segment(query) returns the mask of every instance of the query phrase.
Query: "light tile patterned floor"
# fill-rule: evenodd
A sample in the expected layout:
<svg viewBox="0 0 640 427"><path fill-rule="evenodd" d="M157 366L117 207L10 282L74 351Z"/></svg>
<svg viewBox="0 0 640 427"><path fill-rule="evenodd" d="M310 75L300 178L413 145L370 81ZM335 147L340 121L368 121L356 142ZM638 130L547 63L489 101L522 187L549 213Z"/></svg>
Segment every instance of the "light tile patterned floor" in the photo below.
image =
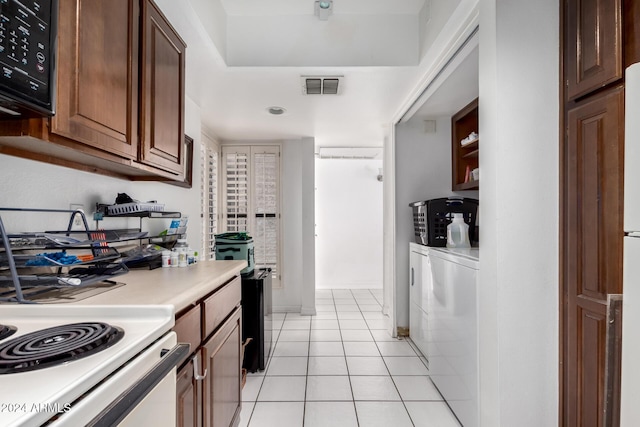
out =
<svg viewBox="0 0 640 427"><path fill-rule="evenodd" d="M426 366L410 341L392 338L387 331L387 319L381 312L382 290L317 290L316 297L318 315L314 316L279 313L274 314L274 346L266 370L249 375L243 391L243 404L240 427L375 427L401 426L461 427L429 378Z"/></svg>

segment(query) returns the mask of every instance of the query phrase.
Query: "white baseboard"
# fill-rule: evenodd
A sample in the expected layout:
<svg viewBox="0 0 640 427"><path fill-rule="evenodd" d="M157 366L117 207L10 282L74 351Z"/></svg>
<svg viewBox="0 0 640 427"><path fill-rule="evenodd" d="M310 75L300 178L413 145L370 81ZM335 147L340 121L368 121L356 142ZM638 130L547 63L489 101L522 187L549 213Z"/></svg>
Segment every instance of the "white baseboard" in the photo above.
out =
<svg viewBox="0 0 640 427"><path fill-rule="evenodd" d="M273 306L271 310L275 313L300 313L301 311L301 306L292 306L294 305L289 306L285 305L286 306Z"/></svg>
<svg viewBox="0 0 640 427"><path fill-rule="evenodd" d="M316 288L321 290L326 289L383 289L382 283L376 283L369 282L361 283L355 282L333 283L316 283Z"/></svg>
<svg viewBox="0 0 640 427"><path fill-rule="evenodd" d="M313 307L302 307L300 311L301 316L302 315L306 315L313 316L317 314L315 306L311 306Z"/></svg>

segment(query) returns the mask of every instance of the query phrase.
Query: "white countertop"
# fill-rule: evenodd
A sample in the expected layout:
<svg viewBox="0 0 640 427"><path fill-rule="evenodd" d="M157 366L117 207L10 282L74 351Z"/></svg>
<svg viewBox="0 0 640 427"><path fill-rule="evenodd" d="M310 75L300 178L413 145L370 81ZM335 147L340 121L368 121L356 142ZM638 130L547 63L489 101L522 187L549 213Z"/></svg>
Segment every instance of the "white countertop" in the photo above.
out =
<svg viewBox="0 0 640 427"><path fill-rule="evenodd" d="M479 259L479 248L456 248L434 247L429 247L429 257L438 257L462 265L478 270L480 268Z"/></svg>
<svg viewBox="0 0 640 427"><path fill-rule="evenodd" d="M152 270L132 270L128 273L114 279L127 285L71 303L81 305L138 305L142 304L163 305L172 305L177 313L212 291L235 276L239 275L241 270L247 266L247 262L243 260L236 261L201 261L193 265L182 268L159 268Z"/></svg>
<svg viewBox="0 0 640 427"><path fill-rule="evenodd" d="M475 261L479 261L479 248L475 247L469 248L457 248L435 247L430 247L430 250L432 250L468 258Z"/></svg>

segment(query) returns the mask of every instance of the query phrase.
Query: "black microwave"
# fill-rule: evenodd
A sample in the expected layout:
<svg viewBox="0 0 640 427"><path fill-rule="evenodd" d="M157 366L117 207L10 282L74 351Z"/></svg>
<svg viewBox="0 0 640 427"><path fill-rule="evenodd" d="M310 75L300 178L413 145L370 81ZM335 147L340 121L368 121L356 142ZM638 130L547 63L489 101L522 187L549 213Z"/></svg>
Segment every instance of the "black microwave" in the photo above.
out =
<svg viewBox="0 0 640 427"><path fill-rule="evenodd" d="M1 68L0 85L0 119L51 116L55 114L55 60L57 29L58 0L0 0L0 64Z"/></svg>

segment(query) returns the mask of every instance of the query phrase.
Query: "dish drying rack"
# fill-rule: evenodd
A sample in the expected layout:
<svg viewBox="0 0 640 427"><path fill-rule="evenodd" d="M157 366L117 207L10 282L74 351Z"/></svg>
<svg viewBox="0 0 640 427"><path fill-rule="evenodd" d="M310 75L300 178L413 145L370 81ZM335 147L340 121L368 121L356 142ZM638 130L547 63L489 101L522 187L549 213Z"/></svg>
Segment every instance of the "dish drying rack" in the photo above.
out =
<svg viewBox="0 0 640 427"><path fill-rule="evenodd" d="M24 303L34 303L33 298L55 289L84 287L101 283L110 282L112 278L125 274L129 271L126 265L119 261L120 253L108 244L111 240L123 241L120 236L113 237L110 231L90 230L84 212L80 210L39 209L21 208L0 208L0 267L4 270L9 269L10 275L0 275L0 301ZM2 218L2 212L8 211L18 212L57 213L68 213L70 217L66 231L54 231L34 233L7 234ZM76 256L73 261L59 257L60 252L35 254L25 252L37 250L43 251L60 250L65 254L67 249L78 250L89 250L90 254ZM19 269L30 268L36 271L45 267L56 272L36 274L19 274ZM82 230L73 230L73 225L78 216L82 225Z"/></svg>

